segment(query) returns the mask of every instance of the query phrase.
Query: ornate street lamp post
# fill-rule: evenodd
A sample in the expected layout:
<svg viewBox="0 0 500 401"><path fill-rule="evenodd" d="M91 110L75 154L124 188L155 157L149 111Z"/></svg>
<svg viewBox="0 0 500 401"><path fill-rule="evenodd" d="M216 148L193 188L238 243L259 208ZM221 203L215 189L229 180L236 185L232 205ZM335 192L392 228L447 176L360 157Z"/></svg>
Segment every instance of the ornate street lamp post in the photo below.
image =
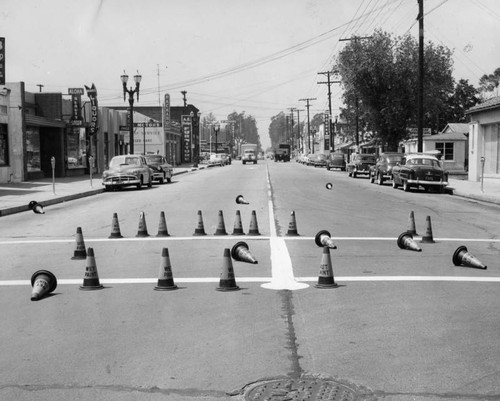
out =
<svg viewBox="0 0 500 401"><path fill-rule="evenodd" d="M218 154L218 139L217 139L219 131L220 131L220 126L218 122L214 125L215 139L215 153Z"/></svg>
<svg viewBox="0 0 500 401"><path fill-rule="evenodd" d="M126 95L128 92L129 98L130 113L129 126L129 134L130 148L129 153L134 155L134 133L133 116L134 94L137 94L137 101L139 101L139 92L140 84L142 77L137 71L137 75L134 75L134 80L136 85L135 89L129 88L131 89L127 89L127 83L129 77L124 70L124 75L121 75L121 80L123 85L123 89L124 101L126 100Z"/></svg>

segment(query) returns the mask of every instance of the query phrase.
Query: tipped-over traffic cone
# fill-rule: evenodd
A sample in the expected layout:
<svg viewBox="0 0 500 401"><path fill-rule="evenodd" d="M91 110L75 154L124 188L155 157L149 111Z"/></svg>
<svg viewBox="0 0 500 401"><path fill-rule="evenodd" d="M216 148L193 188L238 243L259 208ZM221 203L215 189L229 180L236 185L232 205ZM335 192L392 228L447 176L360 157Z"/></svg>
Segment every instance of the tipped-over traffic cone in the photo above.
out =
<svg viewBox="0 0 500 401"><path fill-rule="evenodd" d="M74 256L70 259L76 260L77 259L86 259L87 255L81 227L77 227L76 238L76 248L74 252Z"/></svg>
<svg viewBox="0 0 500 401"><path fill-rule="evenodd" d="M318 247L323 247L325 246L331 249L337 249L336 245L334 244L332 240L329 232L325 230L321 230L316 234L315 238L315 242Z"/></svg>
<svg viewBox="0 0 500 401"><path fill-rule="evenodd" d="M244 199L243 195L238 195L236 198L236 203L239 204L249 204L249 202Z"/></svg>
<svg viewBox="0 0 500 401"><path fill-rule="evenodd" d="M335 282L334 279L329 247L324 245L318 278L318 283L314 286L321 289L325 288L334 288L338 286Z"/></svg>
<svg viewBox="0 0 500 401"><path fill-rule="evenodd" d="M49 271L45 270L39 270L32 275L31 280L31 284L33 288L31 296L31 301L37 301L39 300L51 292L53 292L57 286L57 280L53 273Z"/></svg>
<svg viewBox="0 0 500 401"><path fill-rule="evenodd" d="M159 272L159 276L157 286L153 289L160 291L173 290L179 288L174 283L171 267L169 256L168 248L163 248L162 253L161 262Z"/></svg>
<svg viewBox="0 0 500 401"><path fill-rule="evenodd" d="M431 218L432 217L428 216L426 218L426 226L427 226L425 235L423 236L422 237L420 242L423 243L434 243L431 224Z"/></svg>
<svg viewBox="0 0 500 401"><path fill-rule="evenodd" d="M233 266L232 263L229 248L225 248L223 258L224 256L223 266L219 283L219 287L216 288L217 291L232 291L239 290L239 288L236 284Z"/></svg>
<svg viewBox="0 0 500 401"><path fill-rule="evenodd" d="M411 250L419 252L423 250L418 246L418 244L413 240L413 236L408 232L402 232L404 233L400 234L397 240L397 243L400 248L403 249Z"/></svg>
<svg viewBox="0 0 500 401"><path fill-rule="evenodd" d="M28 205L29 209L33 211L36 214L45 214L43 207L41 204L35 201L30 201Z"/></svg>
<svg viewBox="0 0 500 401"><path fill-rule="evenodd" d="M156 236L157 237L167 237L171 235L168 232L167 226L166 223L165 215L163 211L161 211L160 215L160 219L159 223L158 232Z"/></svg>
<svg viewBox="0 0 500 401"><path fill-rule="evenodd" d="M231 252L231 256L237 261L239 261L253 264L257 264L258 262L252 255L249 250L248 245L244 242L238 242L232 247Z"/></svg>
<svg viewBox="0 0 500 401"><path fill-rule="evenodd" d="M414 213L412 210L409 214L408 221L408 227L407 232L411 234L412 235L418 235L416 229L415 222Z"/></svg>
<svg viewBox="0 0 500 401"><path fill-rule="evenodd" d="M121 234L120 229L117 213L113 213L112 224L112 230L110 236L107 238L123 238Z"/></svg>
<svg viewBox="0 0 500 401"><path fill-rule="evenodd" d="M293 210L291 213L290 220L288 228L287 236L299 236L297 229L295 214L295 213Z"/></svg>
<svg viewBox="0 0 500 401"><path fill-rule="evenodd" d="M79 287L81 291L82 290L96 290L104 288L100 283L95 260L93 248L89 247L87 253L87 262L86 269L83 281L83 285Z"/></svg>
<svg viewBox="0 0 500 401"><path fill-rule="evenodd" d="M141 210L139 223L138 227L138 231L136 235L136 237L147 237L149 236L145 219L145 214Z"/></svg>
<svg viewBox="0 0 500 401"><path fill-rule="evenodd" d="M202 235L206 235L203 222L201 210L198 210L198 225L193 234L193 235L198 236Z"/></svg>
<svg viewBox="0 0 500 401"><path fill-rule="evenodd" d="M218 225L215 233L213 234L216 235L227 235L224 222L223 214L222 210L219 210L218 215Z"/></svg>
<svg viewBox="0 0 500 401"><path fill-rule="evenodd" d="M333 188L333 184L331 183L327 183L325 186L327 190L331 190Z"/></svg>
<svg viewBox="0 0 500 401"><path fill-rule="evenodd" d="M235 221L233 230L232 235L243 235L245 234L243 230L241 219L240 211L238 210L237 209L236 214Z"/></svg>
<svg viewBox="0 0 500 401"><path fill-rule="evenodd" d="M249 231L247 235L260 235L259 228L258 230L258 225L256 215L256 213L254 209L252 212L250 224Z"/></svg>
<svg viewBox="0 0 500 401"><path fill-rule="evenodd" d="M487 269L487 266L480 262L476 257L469 253L466 247L462 245L456 249L453 255L452 260L454 265L458 266L462 265L463 266L482 269Z"/></svg>

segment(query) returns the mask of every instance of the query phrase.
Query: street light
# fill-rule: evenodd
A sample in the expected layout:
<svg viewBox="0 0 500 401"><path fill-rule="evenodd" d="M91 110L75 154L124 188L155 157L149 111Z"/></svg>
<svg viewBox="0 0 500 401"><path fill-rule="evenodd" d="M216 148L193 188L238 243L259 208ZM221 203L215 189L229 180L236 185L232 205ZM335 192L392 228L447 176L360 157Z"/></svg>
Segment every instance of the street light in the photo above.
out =
<svg viewBox="0 0 500 401"><path fill-rule="evenodd" d="M218 143L217 137L220 130L220 126L218 122L214 125L215 139L215 151L216 155L218 152L217 141Z"/></svg>
<svg viewBox="0 0 500 401"><path fill-rule="evenodd" d="M129 77L124 70L124 75L121 75L121 80L123 85L123 89L124 101L126 100L126 95L128 92L129 98L130 111L129 128L130 154L134 154L134 142L133 133L134 135L133 116L134 94L137 93L137 101L139 101L139 92L140 84L142 77L137 70L137 75L134 75L134 80L136 85L135 89L129 88L131 89L127 89L127 83Z"/></svg>

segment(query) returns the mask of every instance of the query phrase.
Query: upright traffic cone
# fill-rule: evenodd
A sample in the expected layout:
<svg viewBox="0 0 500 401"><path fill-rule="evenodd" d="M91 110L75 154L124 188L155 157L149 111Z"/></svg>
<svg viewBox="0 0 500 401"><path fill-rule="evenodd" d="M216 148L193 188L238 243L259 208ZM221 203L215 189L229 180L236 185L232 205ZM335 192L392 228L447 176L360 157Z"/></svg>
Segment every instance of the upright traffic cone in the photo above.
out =
<svg viewBox="0 0 500 401"><path fill-rule="evenodd" d="M434 243L431 224L431 218L432 217L428 216L426 218L426 223L427 227L426 228L426 232L424 236L422 236L420 243Z"/></svg>
<svg viewBox="0 0 500 401"><path fill-rule="evenodd" d="M418 235L416 229L415 222L414 213L412 210L409 214L408 221L408 227L407 232L411 234L412 235Z"/></svg>
<svg viewBox="0 0 500 401"><path fill-rule="evenodd" d="M80 286L80 290L96 290L104 288L100 283L95 260L93 248L89 247L87 253L87 264L82 286Z"/></svg>
<svg viewBox="0 0 500 401"><path fill-rule="evenodd" d="M167 226L166 223L165 215L163 211L161 211L160 215L160 219L159 223L158 232L156 236L157 237L167 237L171 235L168 232Z"/></svg>
<svg viewBox="0 0 500 401"><path fill-rule="evenodd" d="M193 234L195 236L197 236L206 235L203 222L202 214L201 210L198 210L198 225Z"/></svg>
<svg viewBox="0 0 500 401"><path fill-rule="evenodd" d="M397 243L400 248L403 249L411 250L419 252L423 250L418 246L418 244L413 240L413 236L408 232L402 232L404 233L400 234L397 240Z"/></svg>
<svg viewBox="0 0 500 401"><path fill-rule="evenodd" d="M297 229L295 214L294 210L293 212L292 210L288 229L287 236L299 236Z"/></svg>
<svg viewBox="0 0 500 401"><path fill-rule="evenodd" d="M487 269L487 266L480 262L476 257L469 253L466 247L462 245L456 249L453 255L452 260L454 265L458 266L462 265L463 266L482 269Z"/></svg>
<svg viewBox="0 0 500 401"><path fill-rule="evenodd" d="M76 238L76 248L74 252L74 256L71 258L72 260L81 259L86 259L87 255L81 227L77 227Z"/></svg>
<svg viewBox="0 0 500 401"><path fill-rule="evenodd" d="M157 285L154 290L162 291L173 290L179 288L174 283L169 256L168 248L163 248L162 253L161 262L159 272L159 276Z"/></svg>
<svg viewBox="0 0 500 401"><path fill-rule="evenodd" d="M30 201L28 205L29 209L33 211L36 214L45 214L43 207L41 204L35 201Z"/></svg>
<svg viewBox="0 0 500 401"><path fill-rule="evenodd" d="M240 211L238 210L237 209L236 214L235 221L233 230L232 235L243 235L245 234L243 230L241 219Z"/></svg>
<svg viewBox="0 0 500 401"><path fill-rule="evenodd" d="M232 263L229 248L225 248L224 251L223 267L219 283L219 287L216 288L217 291L232 291L239 290L239 288L236 284L233 266Z"/></svg>
<svg viewBox="0 0 500 401"><path fill-rule="evenodd" d="M243 195L238 195L236 198L236 203L239 204L249 204L249 202L244 199Z"/></svg>
<svg viewBox="0 0 500 401"><path fill-rule="evenodd" d="M223 214L222 210L219 210L218 215L218 225L215 233L213 234L216 235L227 235L224 222Z"/></svg>
<svg viewBox="0 0 500 401"><path fill-rule="evenodd" d="M318 283L314 287L322 289L327 288L334 288L338 286L334 281L333 270L330 255L330 251L328 246L324 246L323 250L318 279Z"/></svg>
<svg viewBox="0 0 500 401"><path fill-rule="evenodd" d="M259 229L258 228L258 224L257 222L256 213L254 209L252 212L250 225L248 234L246 235L260 235Z"/></svg>
<svg viewBox="0 0 500 401"><path fill-rule="evenodd" d="M54 291L57 286L57 280L54 274L49 271L45 270L39 270L34 273L31 278L31 284L33 288L31 296L31 301L37 301L39 300L48 294Z"/></svg>
<svg viewBox="0 0 500 401"><path fill-rule="evenodd" d="M238 242L232 247L231 251L231 255L236 261L240 261L253 264L257 264L258 262L252 255L249 250L248 245L244 242Z"/></svg>
<svg viewBox="0 0 500 401"><path fill-rule="evenodd" d="M139 223L138 227L138 231L136 235L136 237L147 237L149 236L145 219L145 214L141 210Z"/></svg>
<svg viewBox="0 0 500 401"><path fill-rule="evenodd" d="M315 242L318 247L325 247L325 246L331 249L337 249L336 245L334 244L329 232L325 230L321 230L316 234L315 238Z"/></svg>
<svg viewBox="0 0 500 401"><path fill-rule="evenodd" d="M123 238L121 234L120 229L117 213L113 213L112 224L112 230L110 236L107 238Z"/></svg>

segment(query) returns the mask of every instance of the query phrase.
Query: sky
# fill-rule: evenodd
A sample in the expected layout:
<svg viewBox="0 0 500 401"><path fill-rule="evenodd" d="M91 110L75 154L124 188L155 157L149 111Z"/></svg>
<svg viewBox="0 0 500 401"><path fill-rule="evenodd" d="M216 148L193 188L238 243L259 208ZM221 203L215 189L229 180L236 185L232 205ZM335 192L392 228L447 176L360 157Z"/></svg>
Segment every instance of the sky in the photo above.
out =
<svg viewBox="0 0 500 401"><path fill-rule="evenodd" d="M129 86L138 70L142 77L138 106L160 105L165 93L170 93L172 106L182 106L182 90L187 91L187 102L200 109L202 119L210 113L220 120L225 120L230 113L235 112L253 116L256 120L262 145L269 146L268 128L272 117L291 108L299 108L301 122L307 118L305 103L299 99L311 98L310 116L328 109L327 85L317 83L326 79L317 73L331 70L336 56L348 42L343 40L357 36L369 36L376 28L398 35L410 34L418 39L418 0L67 0L0 0L0 37L6 37L6 82L25 82L27 91L36 92L40 90L67 94L68 88L96 85L100 106L125 106L120 77L125 70L130 77ZM454 79L466 79L477 88L481 75L491 73L500 66L500 0L424 0L424 39L454 50ZM341 87L332 83L332 114L337 115L341 104Z"/></svg>

